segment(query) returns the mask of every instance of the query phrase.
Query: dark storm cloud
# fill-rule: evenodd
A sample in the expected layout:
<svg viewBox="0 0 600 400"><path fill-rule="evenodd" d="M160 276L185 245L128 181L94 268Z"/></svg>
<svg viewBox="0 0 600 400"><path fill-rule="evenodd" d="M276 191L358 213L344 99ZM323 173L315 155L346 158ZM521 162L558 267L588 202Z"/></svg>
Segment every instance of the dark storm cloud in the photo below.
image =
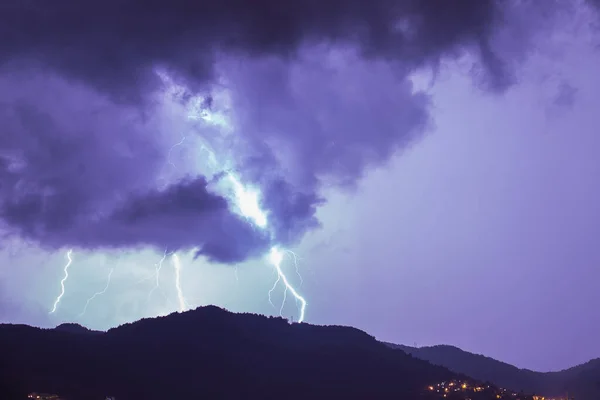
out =
<svg viewBox="0 0 600 400"><path fill-rule="evenodd" d="M123 99L138 99L142 90L159 84L151 70L159 65L191 85L202 84L212 76L214 57L218 51L253 56L275 54L293 58L298 48L307 43L353 44L359 47L365 56L398 60L409 68L427 62L437 62L442 55L456 54L466 45L481 49L482 58L498 80L504 73L490 45L490 36L497 25L503 22L503 9L507 2L491 0L462 0L449 2L436 0L300 0L296 1L256 0L251 2L244 0L199 1L189 0L117 0L95 1L60 0L50 2L42 0L5 0L0 7L0 62L30 63L43 68L51 68L70 77L75 77Z"/></svg>
<svg viewBox="0 0 600 400"><path fill-rule="evenodd" d="M307 193L294 190L289 183L281 179L271 181L263 187L264 206L269 212L270 224L274 232L274 239L277 243L286 244L292 244L299 240L300 236L304 233L319 226L319 223L315 216L316 210L318 206L324 204L324 199L320 198L315 192Z"/></svg>
<svg viewBox="0 0 600 400"><path fill-rule="evenodd" d="M219 262L237 262L257 254L272 242L291 244L319 225L314 213L323 200L321 193L330 186L353 188L369 167L381 165L419 138L430 124L428 97L414 90L408 75L420 67L438 65L446 57L462 56L467 50L479 60L488 89L505 90L514 80L511 54L505 42L499 45L494 35L518 14L520 1L468 0L451 1L427 0L308 0L289 2L274 0L171 1L139 0L76 1L6 0L0 6L0 211L5 230L51 248L66 246L93 248L151 246L173 249L199 247L199 254ZM261 202L268 211L272 238L232 212L228 200L213 193L205 179L195 176L159 187L157 180L168 161L173 137L190 131L201 134L219 129L200 122L198 127L186 121L184 113L161 107L160 88L165 85L155 70L160 69L188 88L181 102L200 91L214 95L203 101L205 109L223 109L216 92L224 85L229 92L237 146L215 146L218 158L227 153L245 179L261 189ZM518 36L524 54L527 35ZM532 18L527 19L528 28L535 25Z"/></svg>
<svg viewBox="0 0 600 400"><path fill-rule="evenodd" d="M209 259L224 262L236 262L251 256L265 247L268 241L263 232L255 231L247 222L230 211L224 198L209 192L206 180L199 178L183 180L158 190L157 177L165 164L168 150L159 131L161 125L171 126L169 117L141 118L136 110L116 106L85 88L75 88L61 79L50 76L32 78L14 73L10 78L0 79L4 91L0 95L0 117L2 133L0 137L0 216L4 224L4 233L17 235L51 249L68 246L92 249L137 247L146 245L173 250L196 247Z"/></svg>
<svg viewBox="0 0 600 400"><path fill-rule="evenodd" d="M239 262L261 253L269 247L270 239L267 233L256 228L243 218L232 213L226 199L209 191L207 181L201 177L193 180L185 180L162 190L148 193L129 199L113 214L99 224L88 229L91 247L98 247L102 245L116 247L132 247L140 245L148 245L158 248L162 247L169 251L175 251L181 248L190 248L199 247L198 254L206 256L209 260L227 263ZM85 244L85 234L81 241Z"/></svg>
<svg viewBox="0 0 600 400"><path fill-rule="evenodd" d="M264 156L253 158L243 169L264 171L273 161L269 154L281 155L277 161L287 173L285 178L313 197L316 189L329 185L352 188L368 167L378 166L387 161L394 153L407 147L422 135L429 123L429 99L425 94L413 91L413 86L407 78L397 76L395 69L385 62L364 61L352 51L342 50L332 53L323 49L313 49L291 68L283 61L272 58L246 63L241 68L233 67L228 72L235 90L231 96L241 134L251 143L268 143L267 151L263 146L249 150ZM265 173L261 172L258 179L264 179Z"/></svg>

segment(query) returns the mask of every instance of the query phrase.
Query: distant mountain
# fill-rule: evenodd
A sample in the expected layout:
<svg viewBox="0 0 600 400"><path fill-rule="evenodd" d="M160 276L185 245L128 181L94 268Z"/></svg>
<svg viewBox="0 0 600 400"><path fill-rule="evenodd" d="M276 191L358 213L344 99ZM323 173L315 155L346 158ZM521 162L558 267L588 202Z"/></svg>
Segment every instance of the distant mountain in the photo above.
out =
<svg viewBox="0 0 600 400"><path fill-rule="evenodd" d="M479 380L491 382L501 387L550 396L565 396L567 392L578 400L600 400L600 359L595 359L583 364L558 372L541 373L525 369L521 369L506 363L481 355L470 353L453 346L443 345L419 348L387 343L391 348L400 349L413 356L447 368L455 372L465 374Z"/></svg>
<svg viewBox="0 0 600 400"><path fill-rule="evenodd" d="M9 400L22 398L9 391L56 393L68 399L102 400L109 395L119 400L188 399L194 398L225 399L255 398L260 399L309 399L313 398L346 399L436 399L434 391L426 393L426 386L461 377L446 369L389 348L362 331L349 327L290 324L285 319L246 314L236 314L211 306L158 318L145 319L104 332L93 332L75 324L63 325L53 329L42 329L21 325L0 325L0 398Z"/></svg>

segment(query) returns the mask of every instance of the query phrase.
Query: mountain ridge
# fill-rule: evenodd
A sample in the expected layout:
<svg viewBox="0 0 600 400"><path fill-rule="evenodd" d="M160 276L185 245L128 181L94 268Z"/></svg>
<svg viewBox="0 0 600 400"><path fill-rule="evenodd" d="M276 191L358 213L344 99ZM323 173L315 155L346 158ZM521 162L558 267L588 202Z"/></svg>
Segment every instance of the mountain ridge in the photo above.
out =
<svg viewBox="0 0 600 400"><path fill-rule="evenodd" d="M219 399L230 399L256 396L263 399L280 398L283 392L288 399L323 398L416 398L431 399L422 393L428 385L463 376L390 348L367 333L355 328L289 323L286 319L250 314L235 314L217 307L211 306L161 317L144 319L102 332L88 330L80 326L70 325L49 329L36 328L23 325L0 325L0 370L9 371L8 381L16 384L19 391L58 393L70 399L95 400L111 395L120 400L209 397Z"/></svg>
<svg viewBox="0 0 600 400"><path fill-rule="evenodd" d="M386 343L390 347L401 350L413 356L447 368L455 372L464 374L483 381L488 381L500 386L515 390L520 390L552 396L565 395L567 392L574 395L577 400L596 400L600 398L600 358L596 358L575 366L558 371L546 372L539 372L528 369L523 369L481 354L470 353L452 345L441 345L417 347Z"/></svg>

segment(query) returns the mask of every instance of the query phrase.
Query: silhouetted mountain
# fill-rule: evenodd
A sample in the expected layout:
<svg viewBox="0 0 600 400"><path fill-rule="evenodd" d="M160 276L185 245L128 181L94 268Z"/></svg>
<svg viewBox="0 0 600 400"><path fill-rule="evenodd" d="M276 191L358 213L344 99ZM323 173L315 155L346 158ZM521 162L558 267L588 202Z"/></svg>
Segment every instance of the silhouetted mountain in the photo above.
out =
<svg viewBox="0 0 600 400"><path fill-rule="evenodd" d="M391 348L400 349L413 356L447 368L455 372L465 374L479 380L490 382L502 387L550 396L566 396L567 392L578 400L600 400L600 359L595 359L583 364L562 371L542 373L516 367L506 363L481 355L470 353L453 346L443 345L418 348L388 343Z"/></svg>
<svg viewBox="0 0 600 400"><path fill-rule="evenodd" d="M91 330L78 324L74 323L63 323L54 328L55 330L60 331L75 333L88 334L99 334L103 332Z"/></svg>
<svg viewBox="0 0 600 400"><path fill-rule="evenodd" d="M461 377L456 374L388 347L362 331L349 327L290 324L285 319L246 314L236 314L211 306L158 318L145 319L104 332L93 334L81 334L92 332L75 325L64 325L58 329L43 329L20 325L0 325L0 371L4 380L13 384L7 391L18 389L23 394L31 391L56 393L70 400L101 399L110 394L120 400L187 399L197 398L226 399L242 398L279 399L339 398L350 399L438 399L433 394L424 392L428 385ZM15 395L2 392L0 398L11 400Z"/></svg>

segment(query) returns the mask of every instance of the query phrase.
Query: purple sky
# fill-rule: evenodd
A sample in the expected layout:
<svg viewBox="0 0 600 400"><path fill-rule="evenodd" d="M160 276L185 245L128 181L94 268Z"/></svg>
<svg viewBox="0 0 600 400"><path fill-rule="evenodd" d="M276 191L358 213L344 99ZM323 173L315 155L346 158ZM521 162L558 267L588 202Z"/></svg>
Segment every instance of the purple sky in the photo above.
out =
<svg viewBox="0 0 600 400"><path fill-rule="evenodd" d="M281 283L268 295L277 277L265 258L270 246L286 246L298 254L298 276L290 256L283 265L288 278L308 300L307 323L353 325L389 342L424 345L447 343L534 370L556 370L600 356L597 282L600 278L600 168L597 106L600 90L596 2L529 2L464 0L450 7L434 1L376 1L367 9L362 1L331 0L326 8L308 0L286 4L262 0L250 11L238 0L213 3L198 13L183 0L141 8L137 0L111 0L86 11L66 0L50 12L44 2L13 2L0 15L0 33L13 39L0 48L0 220L6 246L0 252L0 322L24 322L45 327L72 320L98 330L180 309L173 265L166 259L158 277L155 272L166 249L178 252L182 261L181 288L188 308L213 303L233 310L277 314L284 299ZM227 170L257 192L270 220L266 232L247 220L236 207ZM73 248L73 261L57 313L47 314L60 291L66 250ZM297 318L298 308L289 295L280 312ZM80 26L60 20L77 13Z"/></svg>

